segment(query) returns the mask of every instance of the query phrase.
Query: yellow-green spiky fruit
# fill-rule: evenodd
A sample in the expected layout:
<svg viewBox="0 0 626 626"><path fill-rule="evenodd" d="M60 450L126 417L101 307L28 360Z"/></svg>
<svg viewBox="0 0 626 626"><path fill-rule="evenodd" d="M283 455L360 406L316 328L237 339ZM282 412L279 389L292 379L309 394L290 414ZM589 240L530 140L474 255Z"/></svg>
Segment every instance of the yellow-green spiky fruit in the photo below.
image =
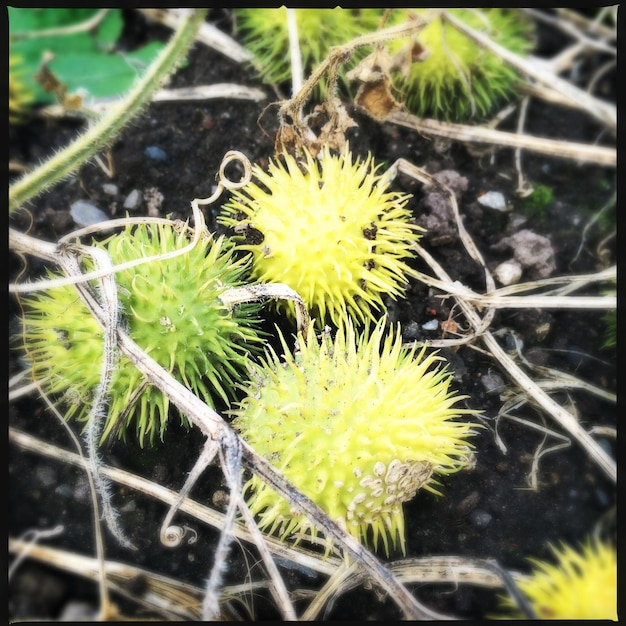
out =
<svg viewBox="0 0 626 626"><path fill-rule="evenodd" d="M26 113L29 109L33 99L33 95L25 83L20 69L21 59L18 55L9 55L9 83L8 92L9 124L17 124L23 122Z"/></svg>
<svg viewBox="0 0 626 626"><path fill-rule="evenodd" d="M500 57L482 47L437 16L417 34L417 40L428 52L427 59L412 63L406 76L396 75L393 82L399 89L401 99L410 111L420 116L430 116L442 119L460 121L489 114L497 104L504 102L516 94L516 85L520 79L518 73ZM448 9L452 15L462 22L488 36L496 43L512 52L522 55L527 54L533 47L532 25L528 18L518 9L485 8L481 9ZM390 25L405 21L409 15L409 10L395 9L391 12ZM398 52L407 40L397 39L389 43L390 52ZM429 19L437 9L414 9L416 15Z"/></svg>
<svg viewBox="0 0 626 626"><path fill-rule="evenodd" d="M328 148L322 149L318 162L306 151L302 163L287 155L270 164L267 173L256 164L253 168L253 181L235 192L223 209L218 221L240 233L238 247L253 254L253 278L266 283L283 283L297 291L322 325L328 317L337 326L349 317L361 321L374 318L372 310L384 309L383 296L397 297L403 295L408 276L415 274L406 261L414 256L413 247L422 229L411 222L411 212L405 207L410 195L389 190L389 177L378 172L379 168L370 155L364 160L354 160L347 146L340 155L332 154Z"/></svg>
<svg viewBox="0 0 626 626"><path fill-rule="evenodd" d="M533 559L534 570L530 577L518 580L518 587L527 598L536 614L538 619L575 620L597 619L617 621L617 554L614 546L596 541L589 541L579 550L563 544L558 548L552 548L557 563L551 563ZM516 609L513 601L507 597L502 599L503 605L511 610L507 617L518 618L523 617Z"/></svg>
<svg viewBox="0 0 626 626"><path fill-rule="evenodd" d="M290 481L354 537L375 548L381 539L387 554L391 544L405 551L405 531L402 505L422 489L436 493L436 476L455 472L466 466L471 457L472 424L456 418L476 411L454 407L461 398L450 389L451 376L444 367L436 367L443 359L434 353L403 348L399 327L385 336L385 318L358 337L351 322L339 328L334 339L325 331L319 341L310 326L306 343L299 336L299 349L293 356L282 337L284 353L282 359L271 349L262 364L255 364L245 398L234 412L234 426L254 449L266 458ZM255 475L245 487L250 509L258 515L260 527L284 538L292 534L310 533L314 538L318 532L301 512L292 510L288 502Z"/></svg>
<svg viewBox="0 0 626 626"><path fill-rule="evenodd" d="M232 311L220 301L220 296L226 289L244 284L248 267L245 259L234 260L231 246L222 237L215 239L206 231L194 248L183 254L164 260L151 261L118 272L116 276L123 321L131 337L157 362L211 406L218 397L227 402L231 401L234 385L245 372L248 355L260 352L258 304L242 305ZM32 365L33 376L49 394L61 402L68 418L85 419L95 390L99 382L103 351L103 331L80 299L74 286L68 284L24 298L23 339L25 351ZM116 431L122 438L131 425L135 426L140 444L147 437L151 444L157 434L162 438L168 420L169 400L156 387L145 386L143 376L127 358L121 355L114 369L110 389L110 398L103 438ZM169 225L142 225L127 228L104 242L94 242L95 246L106 249L115 265L140 258L179 250L190 243L188 234Z"/></svg>
<svg viewBox="0 0 626 626"><path fill-rule="evenodd" d="M294 9L303 71L305 79L325 59L331 47L347 43L359 35L375 31L380 23L381 13L379 9L349 8L333 7L335 8L302 8ZM268 83L283 84L291 79L290 49L286 6L275 8L240 8L234 9L237 31L240 35L243 43L252 54L261 77ZM358 49L355 53L355 60L365 53ZM320 87L324 90L324 80Z"/></svg>

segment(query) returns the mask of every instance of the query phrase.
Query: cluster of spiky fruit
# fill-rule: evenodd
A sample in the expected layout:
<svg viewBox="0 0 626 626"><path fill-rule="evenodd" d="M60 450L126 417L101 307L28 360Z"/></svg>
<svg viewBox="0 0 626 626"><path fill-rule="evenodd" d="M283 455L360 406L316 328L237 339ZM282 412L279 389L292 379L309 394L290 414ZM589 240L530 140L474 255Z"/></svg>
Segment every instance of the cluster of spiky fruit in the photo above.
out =
<svg viewBox="0 0 626 626"><path fill-rule="evenodd" d="M402 70L393 74L393 82L408 110L421 116L460 120L488 114L498 102L505 101L515 94L515 86L519 80L519 74L496 54L485 49L436 15L437 9L397 9L391 10L386 26L393 26L417 16L430 22L414 36L429 55L414 62L409 52L405 55L409 65L401 64ZM304 69L307 75L326 57L333 45L347 43L356 36L373 32L379 28L385 9L363 9L319 8L315 9L296 9L300 48ZM271 9L237 9L236 14L241 24L242 40L253 54L262 75L266 80L278 83L286 81L291 76L286 10L282 7ZM531 21L518 9L476 8L472 9L447 9L460 21L490 37L495 43L519 55L526 55L533 47L533 31ZM412 49L405 37L388 42L391 54Z"/></svg>
<svg viewBox="0 0 626 626"><path fill-rule="evenodd" d="M397 297L403 295L408 276L415 274L407 262L414 256L413 247L422 229L413 223L406 205L410 196L390 189L387 174L380 174L371 156L364 160L354 159L348 147L340 154L334 154L325 146L316 160L305 149L303 161L286 154L270 164L267 172L257 165L253 166L253 181L233 193L231 200L224 207L218 221L234 229L239 248L253 254L252 276L259 281L286 284L300 294L321 325L329 318L336 326L351 318L361 321L374 318L372 311L384 308L383 296Z"/></svg>
<svg viewBox="0 0 626 626"><path fill-rule="evenodd" d="M299 348L293 355L281 335L284 356L269 349L262 364L253 365L245 399L234 412L234 426L255 450L272 462L281 473L347 531L360 540L375 547L381 539L387 554L391 544L405 551L403 504L422 489L436 493L437 476L457 472L471 460L472 423L456 419L476 411L453 406L464 396L457 396L450 388L451 376L444 367L436 367L442 359L434 353L403 348L400 328L385 335L385 318L359 336L350 322L340 327L333 339L326 330L318 341L311 325L307 338L299 337ZM318 532L303 514L291 508L290 504L255 475L246 486L250 508L259 518L260 527L284 537L309 533L314 538Z"/></svg>
<svg viewBox="0 0 626 626"><path fill-rule="evenodd" d="M573 620L608 620L617 621L617 556L615 547L607 543L589 540L578 550L566 545L552 549L556 559L555 563L533 560L534 572L527 578L521 579L518 583L519 588L529 601L538 619ZM508 597L503 599L504 606L509 608L511 617L522 617L514 608L514 602Z"/></svg>
<svg viewBox="0 0 626 626"><path fill-rule="evenodd" d="M258 304L244 304L231 311L219 298L229 287L237 287L245 282L248 261L234 258L231 244L204 231L195 247L186 253L163 260L152 260L116 273L121 308L129 334L142 349L212 407L218 398L229 403L240 376L245 373L247 357L260 351ZM74 286L68 285L50 289L25 298L23 342L35 377L45 391L62 402L67 418L85 419L95 390L100 380L100 367L103 357L103 331L80 298ZM153 386L145 386L142 374L126 357L121 356L115 366L110 388L110 398L103 438L116 431L122 438L130 426L135 425L140 443L147 437L152 443L156 434L162 438L168 421L169 399ZM184 229L175 229L169 225L143 224L128 228L103 242L93 242L95 246L106 249L115 266L138 258L180 250L191 241Z"/></svg>

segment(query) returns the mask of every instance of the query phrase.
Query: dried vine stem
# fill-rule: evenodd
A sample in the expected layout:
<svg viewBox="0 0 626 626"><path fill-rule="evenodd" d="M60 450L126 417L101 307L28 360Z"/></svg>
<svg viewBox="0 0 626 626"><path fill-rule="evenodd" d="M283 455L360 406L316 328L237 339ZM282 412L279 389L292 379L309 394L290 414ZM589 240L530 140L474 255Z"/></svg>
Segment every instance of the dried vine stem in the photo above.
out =
<svg viewBox="0 0 626 626"><path fill-rule="evenodd" d="M417 583L421 584L440 583L467 584L490 589L506 589L517 602L519 607L530 619L535 617L531 608L519 592L517 582L528 577L522 574L505 570L496 561L485 559L475 559L458 556L437 556L429 557L408 558L388 564L392 572L404 583ZM353 566L343 564L316 595L314 599L303 614L302 620L324 619L320 615L325 606L330 606L340 596L357 587L364 582L362 572Z"/></svg>
<svg viewBox="0 0 626 626"><path fill-rule="evenodd" d="M522 296L515 296L510 294L534 290L546 285L562 283L569 283L564 289L571 291L582 287L588 284L616 280L616 267L612 266L595 274L550 278L513 285L490 291L484 294L478 293L456 281L452 283L436 279L421 272L417 272L419 279L423 282L445 292L449 295L464 299L480 309L485 308L493 309L508 308L532 308L616 309L617 304L617 297L612 295L604 296L569 296L562 294L530 294Z"/></svg>
<svg viewBox="0 0 626 626"><path fill-rule="evenodd" d="M394 111L385 120L427 135L434 135L462 142L485 144L514 148L519 148L555 157L569 159L582 162L588 162L614 168L617 164L617 149L564 141L502 131L480 126L474 126L421 118L403 111Z"/></svg>
<svg viewBox="0 0 626 626"><path fill-rule="evenodd" d="M467 36L495 54L522 73L535 81L519 86L525 92L548 101L584 111L592 116L614 133L616 128L616 110L614 106L593 96L560 77L558 73L571 63L574 57L588 48L601 48L603 52L615 55L617 49L607 43L590 39L576 30L569 33L577 38L577 42L559 58L548 61L531 57L527 59L511 52L498 45L487 36L470 28L448 11L442 10L442 18ZM444 122L433 119L424 119L399 110L391 112L386 121L429 135L434 135L462 142L484 144L514 148L518 151L522 149L555 157L613 167L617 166L617 150L612 148L539 137L526 134L501 131L492 128ZM538 12L522 8L536 19L549 19ZM551 21L561 26L564 20ZM608 32L604 37L610 39Z"/></svg>
<svg viewBox="0 0 626 626"><path fill-rule="evenodd" d="M510 358L498 343L491 332L486 331L479 334L480 338L491 354L508 374L513 382L524 390L532 399L555 419L583 448L600 467L611 481L616 482L617 478L616 462L589 434L582 426L575 417L556 402L543 390ZM443 268L422 248L418 245L417 250L420 255L431 267L444 283L452 281ZM467 318L474 328L479 328L483 322L471 305L460 297L456 299Z"/></svg>

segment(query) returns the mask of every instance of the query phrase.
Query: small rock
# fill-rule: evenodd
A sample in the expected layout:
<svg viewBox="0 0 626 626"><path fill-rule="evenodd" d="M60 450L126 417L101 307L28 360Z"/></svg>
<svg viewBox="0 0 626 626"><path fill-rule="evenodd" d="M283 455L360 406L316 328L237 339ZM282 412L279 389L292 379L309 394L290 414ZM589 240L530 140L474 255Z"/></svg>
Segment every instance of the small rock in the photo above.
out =
<svg viewBox="0 0 626 626"><path fill-rule="evenodd" d="M64 499L70 499L72 496L72 490L70 486L66 484L61 484L54 489L54 494Z"/></svg>
<svg viewBox="0 0 626 626"><path fill-rule="evenodd" d="M460 200L463 193L467 190L469 182L467 178L461 175L457 171L448 169L446 170L442 170L434 174L433 177L440 183L446 186L454 193L458 200Z"/></svg>
<svg viewBox="0 0 626 626"><path fill-rule="evenodd" d="M481 383L485 389L487 393L497 393L505 391L506 386L502 377L497 374L493 374L489 373L481 377Z"/></svg>
<svg viewBox="0 0 626 626"><path fill-rule="evenodd" d="M510 209L502 193L494 191L489 191L478 196L477 201L482 205L488 208L503 212L509 211Z"/></svg>
<svg viewBox="0 0 626 626"><path fill-rule="evenodd" d="M437 330L439 326L439 321L435 318L425 323L421 326L423 330L432 331Z"/></svg>
<svg viewBox="0 0 626 626"><path fill-rule="evenodd" d="M73 221L68 210L55 210L50 207L46 208L44 213L46 221L50 224L54 231L58 233L65 233L73 227Z"/></svg>
<svg viewBox="0 0 626 626"><path fill-rule="evenodd" d="M128 195L125 200L123 205L124 209L129 211L133 211L137 209L141 200L141 192L137 189L133 189Z"/></svg>
<svg viewBox="0 0 626 626"><path fill-rule="evenodd" d="M403 327L403 338L407 341L421 339L421 334L419 329L419 325L417 322L413 321Z"/></svg>
<svg viewBox="0 0 626 626"><path fill-rule="evenodd" d="M522 276L523 269L519 262L513 259L511 259L500 264L496 267L493 273L495 278L501 285L506 286L518 283Z"/></svg>
<svg viewBox="0 0 626 626"><path fill-rule="evenodd" d="M57 482L57 477L53 470L46 466L42 465L35 470L35 474L38 481L45 487L50 487Z"/></svg>
<svg viewBox="0 0 626 626"><path fill-rule="evenodd" d="M87 201L80 200L73 203L70 208L70 214L75 223L80 226L89 226L100 222L107 221L109 218L102 210Z"/></svg>
<svg viewBox="0 0 626 626"><path fill-rule="evenodd" d="M163 194L159 190L155 188L147 188L144 194L144 198L147 204L147 212L150 217L156 217L160 216L160 208L163 202L164 198Z"/></svg>
<svg viewBox="0 0 626 626"><path fill-rule="evenodd" d="M479 528L484 528L489 525L489 524L493 518L491 514L486 511L479 509L475 509L470 515L471 523L475 526Z"/></svg>
<svg viewBox="0 0 626 626"><path fill-rule="evenodd" d="M148 146L144 151L144 155L150 159L156 161L164 162L167 161L167 155L164 150L156 146Z"/></svg>
<svg viewBox="0 0 626 626"><path fill-rule="evenodd" d="M135 500L131 498L131 500L124 503L120 508L120 512L129 513L133 513L137 511L137 504Z"/></svg>
<svg viewBox="0 0 626 626"><path fill-rule="evenodd" d="M117 195L119 190L117 185L110 183L106 183L102 185L102 188L103 192L109 195L113 196Z"/></svg>
<svg viewBox="0 0 626 626"><path fill-rule="evenodd" d="M432 245L437 246L452 243L458 238L458 229L453 211L447 194L434 185L429 185L423 202L425 213L418 219L418 224L426 229L426 235ZM460 175L455 170L442 170L433 174L433 178L450 189L454 194L457 200L461 200L463 192L467 190L468 184L468 179Z"/></svg>
<svg viewBox="0 0 626 626"><path fill-rule="evenodd" d="M549 277L556 270L555 252L549 239L532 231L527 229L523 229L508 237L504 237L502 240L492 247L495 251L506 249L512 249L516 261L525 269L529 270L529 277L533 280Z"/></svg>

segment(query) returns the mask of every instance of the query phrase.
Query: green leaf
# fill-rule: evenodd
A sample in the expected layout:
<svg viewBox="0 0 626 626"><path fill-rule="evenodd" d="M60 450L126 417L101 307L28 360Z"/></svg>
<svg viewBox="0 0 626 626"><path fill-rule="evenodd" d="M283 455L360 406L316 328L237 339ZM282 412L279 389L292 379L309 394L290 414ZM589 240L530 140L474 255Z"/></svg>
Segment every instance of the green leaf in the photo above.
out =
<svg viewBox="0 0 626 626"><path fill-rule="evenodd" d="M52 29L74 28L97 15L99 9L38 9L8 7L10 40L10 54L20 56L20 70L23 81L34 91L36 101L43 104L55 102L54 95L44 91L35 79L45 55L51 54L53 59L48 66L59 80L66 85L70 94L82 88L86 93L86 97L101 98L121 96L153 60L163 47L161 42L153 42L135 51L124 53L113 51L123 29L123 17L120 9L110 9L94 29L70 33L43 33Z"/></svg>
<svg viewBox="0 0 626 626"><path fill-rule="evenodd" d="M65 27L78 24L93 17L97 13L99 9L56 9L34 8L22 8L8 7L11 34L15 35L48 29Z"/></svg>
<svg viewBox="0 0 626 626"><path fill-rule="evenodd" d="M102 98L120 96L130 89L138 74L142 73L162 47L160 43L154 42L139 52L125 55L115 54L104 55L100 53L91 52L78 54L68 53L58 57L50 65L50 69L67 85L69 93L73 93L80 89L86 91L92 98Z"/></svg>

